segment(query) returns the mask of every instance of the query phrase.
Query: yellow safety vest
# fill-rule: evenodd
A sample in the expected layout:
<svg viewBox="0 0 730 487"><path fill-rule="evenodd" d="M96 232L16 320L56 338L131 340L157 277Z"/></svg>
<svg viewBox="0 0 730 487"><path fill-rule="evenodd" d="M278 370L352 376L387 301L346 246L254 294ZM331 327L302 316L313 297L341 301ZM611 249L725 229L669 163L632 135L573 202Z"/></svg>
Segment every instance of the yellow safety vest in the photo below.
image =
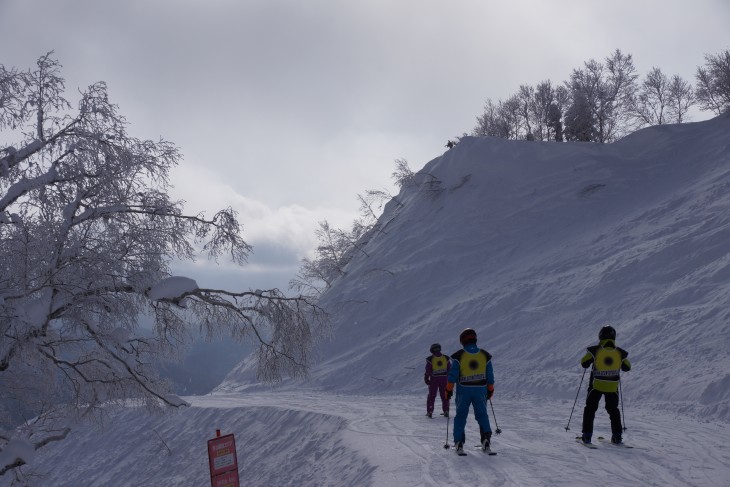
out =
<svg viewBox="0 0 730 487"><path fill-rule="evenodd" d="M592 373L593 383L593 388L598 391L605 392L617 392L620 378L620 370L622 359L620 351L616 348L607 348L599 347L595 355Z"/></svg>
<svg viewBox="0 0 730 487"><path fill-rule="evenodd" d="M462 385L486 385L487 381L487 370L488 356L480 350L478 353L471 353L464 350L459 359L459 383Z"/></svg>
<svg viewBox="0 0 730 487"><path fill-rule="evenodd" d="M439 357L433 356L431 358L432 371L432 375L439 376L446 375L448 371L448 358L444 354Z"/></svg>

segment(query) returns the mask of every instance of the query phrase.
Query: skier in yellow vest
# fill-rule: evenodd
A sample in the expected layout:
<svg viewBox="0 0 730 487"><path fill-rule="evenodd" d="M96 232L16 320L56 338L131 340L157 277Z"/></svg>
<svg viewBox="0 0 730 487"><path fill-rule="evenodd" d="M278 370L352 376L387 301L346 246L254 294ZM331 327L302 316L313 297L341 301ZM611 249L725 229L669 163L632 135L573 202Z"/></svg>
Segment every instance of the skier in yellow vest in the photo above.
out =
<svg viewBox="0 0 730 487"><path fill-rule="evenodd" d="M587 348L587 352L581 360L581 365L585 368L592 367L583 418L582 431L582 439L584 443L591 443L595 415L602 395L605 402L605 408L609 415L612 433L611 442L615 444L622 444L622 425L619 407L619 389L620 371L629 371L632 367L627 357L629 352L615 346L616 332L612 326L604 326L599 333L599 344Z"/></svg>
<svg viewBox="0 0 730 487"><path fill-rule="evenodd" d="M450 368L450 362L449 358L441 353L441 345L435 342L430 348L431 355L426 360L424 379L425 384L429 386L429 392L427 398L427 416L431 419L434 408L436 395L438 394L442 402L442 416L449 417L449 401L446 396L446 390L447 378Z"/></svg>
<svg viewBox="0 0 730 487"><path fill-rule="evenodd" d="M487 403L494 393L494 374L491 360L492 356L485 350L478 347L476 331L467 327L459 336L463 348L451 355L452 365L446 388L447 398L451 398L456 386L456 408L453 433L456 453L460 455L464 454L463 447L465 440L465 427L470 406L473 406L475 418L479 424L483 451L490 451L492 434L487 409Z"/></svg>

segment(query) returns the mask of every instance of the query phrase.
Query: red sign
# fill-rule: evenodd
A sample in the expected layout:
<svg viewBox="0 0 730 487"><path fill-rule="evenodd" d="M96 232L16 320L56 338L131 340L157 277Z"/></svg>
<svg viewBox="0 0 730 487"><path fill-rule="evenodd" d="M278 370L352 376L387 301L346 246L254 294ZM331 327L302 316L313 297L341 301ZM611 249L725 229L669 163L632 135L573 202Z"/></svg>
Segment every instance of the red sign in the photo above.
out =
<svg viewBox="0 0 730 487"><path fill-rule="evenodd" d="M221 436L208 440L208 453L210 470L211 482L212 487L240 487L239 480L235 439L233 434ZM219 431L216 432L219 436Z"/></svg>
<svg viewBox="0 0 730 487"><path fill-rule="evenodd" d="M231 471L211 478L212 487L239 487L239 479L237 471Z"/></svg>

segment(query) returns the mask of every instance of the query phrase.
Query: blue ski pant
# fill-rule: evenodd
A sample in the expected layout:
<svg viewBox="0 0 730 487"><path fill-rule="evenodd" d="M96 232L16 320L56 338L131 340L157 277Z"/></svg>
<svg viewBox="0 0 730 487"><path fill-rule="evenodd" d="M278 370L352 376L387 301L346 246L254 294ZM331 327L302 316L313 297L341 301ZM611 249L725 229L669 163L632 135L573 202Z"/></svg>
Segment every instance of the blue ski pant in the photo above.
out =
<svg viewBox="0 0 730 487"><path fill-rule="evenodd" d="M491 428L488 415L487 408L486 387L478 387L470 388L457 386L456 401L456 413L454 419L454 442L465 442L465 428L470 406L473 406L475 417L480 427L480 430L484 432L491 432Z"/></svg>

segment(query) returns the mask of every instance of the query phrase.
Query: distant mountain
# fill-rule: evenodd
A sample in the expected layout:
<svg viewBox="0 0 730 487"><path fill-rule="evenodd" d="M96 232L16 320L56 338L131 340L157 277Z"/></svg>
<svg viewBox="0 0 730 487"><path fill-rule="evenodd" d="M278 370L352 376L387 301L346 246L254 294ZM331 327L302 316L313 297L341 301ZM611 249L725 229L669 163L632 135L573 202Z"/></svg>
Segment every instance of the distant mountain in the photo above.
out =
<svg viewBox="0 0 730 487"><path fill-rule="evenodd" d="M282 388L303 387L346 392L421 392L424 361L431 343L439 341L447 352L459 349L458 334L466 326L477 329L480 345L494 355L497 394L574 398L582 372L578 362L586 347L597 342L598 328L609 323L618 330L618 345L628 350L635 369L622 380L626 399L730 420L730 113L705 122L647 128L611 145L584 143L550 143L467 137L418 172L416 184L404 188L385 208L379 230L347 267L347 274L325 293L320 303L333 313L334 338L318 347L319 360L307 382L284 382ZM255 388L250 365L244 361L229 374L219 390Z"/></svg>
<svg viewBox="0 0 730 487"><path fill-rule="evenodd" d="M188 349L184 352L178 361L159 361L156 366L160 376L168 380L174 393L181 395L203 395L212 391L226 376L229 371L245 356L251 353L251 346L228 339L218 339L208 340L199 335Z"/></svg>

